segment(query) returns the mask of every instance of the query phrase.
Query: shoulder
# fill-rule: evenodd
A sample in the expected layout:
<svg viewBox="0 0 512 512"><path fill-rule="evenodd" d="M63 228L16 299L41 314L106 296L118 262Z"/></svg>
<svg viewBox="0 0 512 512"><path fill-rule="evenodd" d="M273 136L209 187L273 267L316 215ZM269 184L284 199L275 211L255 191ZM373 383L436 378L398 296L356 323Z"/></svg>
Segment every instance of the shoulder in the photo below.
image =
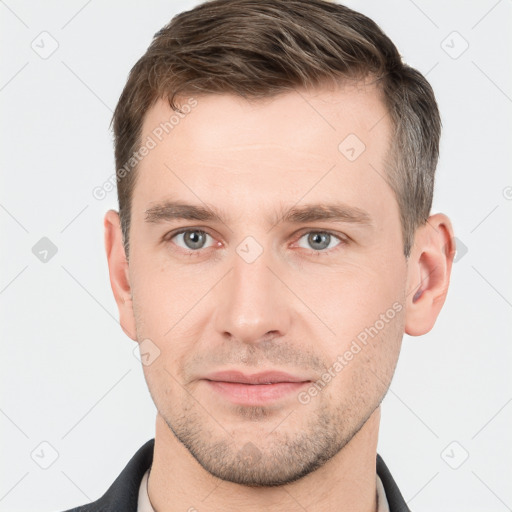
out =
<svg viewBox="0 0 512 512"><path fill-rule="evenodd" d="M132 457L124 469L104 494L96 501L63 511L65 512L136 512L139 488L144 474L151 465L153 460L154 438L145 443Z"/></svg>

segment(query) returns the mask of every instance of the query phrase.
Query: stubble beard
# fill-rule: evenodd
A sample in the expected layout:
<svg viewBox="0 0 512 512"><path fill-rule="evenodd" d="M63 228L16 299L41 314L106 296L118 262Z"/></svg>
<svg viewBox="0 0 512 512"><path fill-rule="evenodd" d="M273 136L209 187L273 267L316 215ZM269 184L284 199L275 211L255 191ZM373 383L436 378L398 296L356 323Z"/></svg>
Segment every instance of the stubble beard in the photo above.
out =
<svg viewBox="0 0 512 512"><path fill-rule="evenodd" d="M179 442L183 444L204 470L219 479L251 487L271 487L285 485L298 480L320 468L343 449L364 425L371 415L380 404L380 400L368 408L367 403L364 414L354 403L331 410L326 402L313 411L306 411L309 405L299 405L288 414L290 418L297 414L310 414L305 426L293 427L286 416L284 420L267 408L239 406L234 411L242 420L269 424L266 434L243 439L238 436L235 428L232 432L222 426L222 419L216 420L196 402L184 403L181 416L175 417L171 414L163 416L166 423Z"/></svg>

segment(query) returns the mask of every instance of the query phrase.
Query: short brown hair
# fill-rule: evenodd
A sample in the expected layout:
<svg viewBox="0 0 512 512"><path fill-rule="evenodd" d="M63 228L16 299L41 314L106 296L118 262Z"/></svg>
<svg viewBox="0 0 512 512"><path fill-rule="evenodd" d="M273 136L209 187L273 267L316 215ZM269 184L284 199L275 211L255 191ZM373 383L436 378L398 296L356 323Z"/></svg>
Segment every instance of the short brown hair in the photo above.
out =
<svg viewBox="0 0 512 512"><path fill-rule="evenodd" d="M181 95L234 93L248 99L264 98L300 88L310 89L331 82L338 84L350 79L374 78L380 88L394 128L386 166L386 180L394 191L400 210L405 257L409 256L416 228L427 221L432 204L435 170L438 158L441 123L438 109L432 88L422 74L402 62L399 52L393 43L371 19L342 5L324 0L211 0L176 16L156 34L146 52L133 67L115 110L113 118L119 211L125 251L128 259L131 200L137 176L135 165L131 173L125 166L141 144L141 132L145 114L161 98L167 99L174 111L181 112L175 100Z"/></svg>

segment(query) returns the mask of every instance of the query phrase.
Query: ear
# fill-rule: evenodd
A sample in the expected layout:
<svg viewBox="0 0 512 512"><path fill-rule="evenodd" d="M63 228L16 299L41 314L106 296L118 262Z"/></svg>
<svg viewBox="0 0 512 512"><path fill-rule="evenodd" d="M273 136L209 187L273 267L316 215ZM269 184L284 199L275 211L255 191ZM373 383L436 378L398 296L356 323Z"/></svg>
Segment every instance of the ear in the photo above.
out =
<svg viewBox="0 0 512 512"><path fill-rule="evenodd" d="M120 324L123 330L132 340L137 341L129 276L128 264L122 240L122 234L119 215L115 210L109 210L104 217L104 223L105 233L104 238L109 270L111 287L118 307L120 319Z"/></svg>
<svg viewBox="0 0 512 512"><path fill-rule="evenodd" d="M429 217L426 223L416 230L414 242L408 263L405 332L410 335L417 336L425 334L432 329L446 298L448 290L453 260L456 250L453 230L449 218L443 214L436 214Z"/></svg>

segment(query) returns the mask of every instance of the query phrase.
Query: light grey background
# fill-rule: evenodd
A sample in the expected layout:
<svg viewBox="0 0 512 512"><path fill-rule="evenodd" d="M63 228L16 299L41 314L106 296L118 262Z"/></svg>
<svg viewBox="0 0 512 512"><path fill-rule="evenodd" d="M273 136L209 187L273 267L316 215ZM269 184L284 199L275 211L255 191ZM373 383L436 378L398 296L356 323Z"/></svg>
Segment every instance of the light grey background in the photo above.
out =
<svg viewBox="0 0 512 512"><path fill-rule="evenodd" d="M1 456L0 511L57 511L99 498L110 485L137 449L154 435L155 409L144 381L141 364L132 353L137 345L123 334L110 286L103 242L103 213L117 206L115 190L99 201L91 193L115 172L109 121L130 69L146 49L154 33L176 13L198 4L192 1L108 2L78 0L37 2L0 0L1 32L1 166L0 217L1 229L0 318L2 392L0 402ZM346 4L372 17L395 42L407 62L426 74L437 95L444 126L434 208L451 216L460 245L449 294L434 331L420 338L405 337L401 357L389 392L383 403L379 449L410 506L414 511L512 511L510 426L512 422L511 336L512 288L510 226L512 203L511 148L512 81L511 70L511 0L454 1L396 0L392 1L351 1ZM58 248L44 263L32 252L35 245L45 236Z"/></svg>

